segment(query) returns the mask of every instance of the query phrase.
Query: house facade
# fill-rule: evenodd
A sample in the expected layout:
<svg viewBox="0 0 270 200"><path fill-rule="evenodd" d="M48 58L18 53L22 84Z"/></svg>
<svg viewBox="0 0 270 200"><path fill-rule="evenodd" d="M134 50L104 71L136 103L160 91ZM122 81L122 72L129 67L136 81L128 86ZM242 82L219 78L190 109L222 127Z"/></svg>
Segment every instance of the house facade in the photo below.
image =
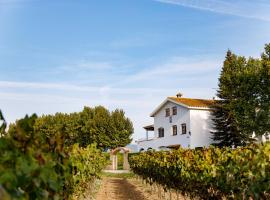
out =
<svg viewBox="0 0 270 200"><path fill-rule="evenodd" d="M154 123L155 124L143 127L146 131L146 138L138 140L137 143L141 151L146 150L153 149L158 150L170 148L180 147L186 148L207 147L212 143L211 136L212 123L211 116L211 106L214 102L214 100L183 98L179 95L175 97L169 97L164 101L152 112L150 116L154 118ZM150 130L154 132L153 137L149 137Z"/></svg>

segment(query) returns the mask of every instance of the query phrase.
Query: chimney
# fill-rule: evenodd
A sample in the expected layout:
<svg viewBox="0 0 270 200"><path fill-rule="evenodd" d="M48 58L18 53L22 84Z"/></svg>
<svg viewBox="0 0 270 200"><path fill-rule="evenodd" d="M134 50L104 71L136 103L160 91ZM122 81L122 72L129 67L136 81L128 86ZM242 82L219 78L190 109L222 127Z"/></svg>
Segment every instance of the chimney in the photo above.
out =
<svg viewBox="0 0 270 200"><path fill-rule="evenodd" d="M184 95L183 94L179 92L179 93L176 94L177 99L178 98L180 98Z"/></svg>

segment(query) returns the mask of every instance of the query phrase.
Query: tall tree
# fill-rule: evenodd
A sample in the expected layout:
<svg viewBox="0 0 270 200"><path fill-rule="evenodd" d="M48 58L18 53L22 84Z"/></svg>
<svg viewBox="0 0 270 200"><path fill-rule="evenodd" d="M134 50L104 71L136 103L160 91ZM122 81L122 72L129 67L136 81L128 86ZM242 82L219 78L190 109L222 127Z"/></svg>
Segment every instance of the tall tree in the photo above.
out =
<svg viewBox="0 0 270 200"><path fill-rule="evenodd" d="M239 58L230 51L228 51L223 66L219 79L219 88L217 91L217 95L220 100L215 101L212 112L213 118L214 131L212 133L212 139L214 140L214 144L220 146L238 146L242 145L242 139L240 131L238 127L235 119L235 115L231 108L231 104L233 104L235 100L235 95L233 91L235 84L234 82L235 78L235 73L239 68L239 64L245 62L245 59Z"/></svg>
<svg viewBox="0 0 270 200"><path fill-rule="evenodd" d="M270 134L270 43L265 45L265 50L261 57L261 61L260 80L261 86L259 89L259 94L260 98L258 98L258 101L259 107L257 110L256 117L257 115L258 132L257 130L258 135L262 135L266 133Z"/></svg>
<svg viewBox="0 0 270 200"><path fill-rule="evenodd" d="M126 117L124 111L117 109L111 112L101 106L93 108L85 107L81 113L82 125L82 132L81 130L82 137L80 137L81 144L84 144L86 142L90 143L95 142L99 148L105 149L109 148L113 148L121 146L125 146L131 142L131 136L133 132L133 125L131 121Z"/></svg>
<svg viewBox="0 0 270 200"><path fill-rule="evenodd" d="M1 110L0 111L0 137L4 135L5 135L5 131L7 126L6 122Z"/></svg>
<svg viewBox="0 0 270 200"><path fill-rule="evenodd" d="M93 108L88 107L84 107L83 111L76 113L67 114L59 113L52 115L43 116L37 119L34 127L36 133L43 133L50 137L51 135L62 134L65 138L65 144L70 145L75 143L79 143L81 147L85 147L90 144L96 143L98 148L103 149L114 148L120 146L125 146L131 142L131 136L133 132L133 127L132 123L125 115L123 111L117 109L111 112L102 106L98 106Z"/></svg>
<svg viewBox="0 0 270 200"><path fill-rule="evenodd" d="M219 80L219 88L216 95L220 98L213 107L213 125L214 123L213 139L215 143L221 146L241 146L254 141L251 136L255 133L257 138L258 138L270 130L270 97L269 99L270 91L270 67L269 63L270 53L270 45L266 45L265 49L265 53L263 53L261 59L257 59L251 58L247 59L243 57L234 55L228 50L221 73Z"/></svg>

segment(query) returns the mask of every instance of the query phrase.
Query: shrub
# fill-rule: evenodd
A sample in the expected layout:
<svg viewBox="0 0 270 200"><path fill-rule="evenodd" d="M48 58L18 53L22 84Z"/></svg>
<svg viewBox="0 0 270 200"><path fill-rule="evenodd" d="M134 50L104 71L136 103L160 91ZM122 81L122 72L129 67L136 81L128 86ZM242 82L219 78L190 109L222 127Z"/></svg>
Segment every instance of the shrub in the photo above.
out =
<svg viewBox="0 0 270 200"><path fill-rule="evenodd" d="M270 143L258 145L252 145L248 147L234 149L226 148L221 149L212 147L199 150L183 149L179 149L174 151L164 152L147 152L129 157L130 166L134 173L139 175L150 183L157 183L163 185L164 189L174 189L185 195L193 197L197 196L203 199L221 199L222 197L238 199L264 199L269 198L270 188Z"/></svg>
<svg viewBox="0 0 270 200"><path fill-rule="evenodd" d="M57 131L53 133L45 132L40 132L34 131L33 127L36 118L35 116L29 117L27 117L16 122L16 124L11 125L8 134L0 138L0 184L6 192L10 195L12 199L69 199L78 188L84 189L83 185L98 175L105 163L105 159L101 152L97 150L95 145L88 146L85 148L81 148L76 144L70 147L65 141L67 140L66 135L61 133L61 131Z"/></svg>
<svg viewBox="0 0 270 200"><path fill-rule="evenodd" d="M73 184L73 192L78 193L78 192L83 193L85 189L86 189L88 184L93 178L98 177L100 172L104 168L107 163L107 161L105 157L101 151L97 149L95 144L90 145L85 148L81 148L78 144L75 144L72 149L70 159L72 164Z"/></svg>
<svg viewBox="0 0 270 200"><path fill-rule="evenodd" d="M63 175L63 173L58 174L59 171L64 169L57 162L52 154L43 152L38 150L30 149L29 148L27 152L23 152L15 146L14 141L6 138L0 138L0 150L1 154L0 159L0 183L13 199L47 199L56 198L64 194L61 192L66 180L68 177Z"/></svg>

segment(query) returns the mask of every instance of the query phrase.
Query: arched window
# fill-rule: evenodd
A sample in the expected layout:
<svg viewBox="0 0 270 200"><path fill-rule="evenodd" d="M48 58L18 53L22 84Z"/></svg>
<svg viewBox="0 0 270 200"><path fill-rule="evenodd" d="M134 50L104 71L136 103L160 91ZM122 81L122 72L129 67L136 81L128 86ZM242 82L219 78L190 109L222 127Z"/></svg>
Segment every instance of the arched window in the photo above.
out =
<svg viewBox="0 0 270 200"><path fill-rule="evenodd" d="M162 127L161 126L158 130L158 137L164 137L164 128Z"/></svg>
<svg viewBox="0 0 270 200"><path fill-rule="evenodd" d="M145 151L144 150L144 148L142 148L138 151L141 152Z"/></svg>

